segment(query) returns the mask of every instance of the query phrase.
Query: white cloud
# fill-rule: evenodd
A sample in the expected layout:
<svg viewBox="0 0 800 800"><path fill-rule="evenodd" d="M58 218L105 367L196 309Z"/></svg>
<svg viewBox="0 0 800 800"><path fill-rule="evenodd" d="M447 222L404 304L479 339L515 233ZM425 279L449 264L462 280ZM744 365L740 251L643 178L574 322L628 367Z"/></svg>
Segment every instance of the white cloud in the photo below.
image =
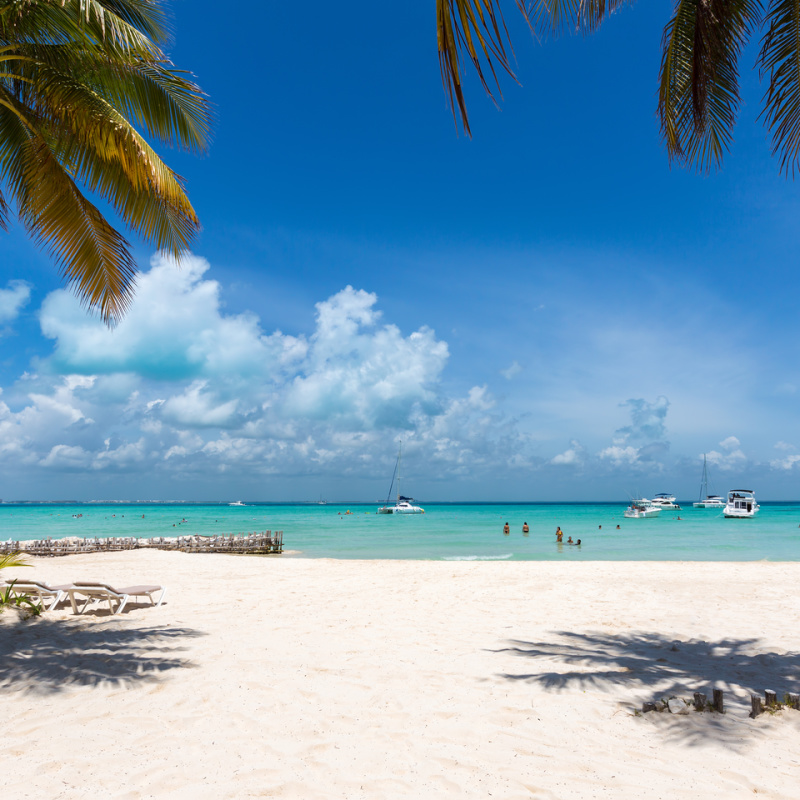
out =
<svg viewBox="0 0 800 800"><path fill-rule="evenodd" d="M740 442L736 436L730 436L725 439L719 443L720 447L727 452L731 452L740 448Z"/></svg>
<svg viewBox="0 0 800 800"><path fill-rule="evenodd" d="M15 280L7 283L8 289L0 289L0 324L8 323L15 320L21 310L29 301L31 290L30 286L24 281Z"/></svg>
<svg viewBox="0 0 800 800"><path fill-rule="evenodd" d="M621 447L617 445L613 445L604 449L597 454L600 459L607 460L618 466L624 464L630 465L636 463L639 458L639 452L637 448L631 446Z"/></svg>
<svg viewBox="0 0 800 800"><path fill-rule="evenodd" d="M796 464L800 463L800 455L795 454L793 455L789 455L783 458L771 460L769 463L772 468L778 470L791 470Z"/></svg>
<svg viewBox="0 0 800 800"><path fill-rule="evenodd" d="M179 270L159 256L139 279L134 305L118 328L110 330L87 315L72 295L60 290L46 297L40 316L43 332L55 342L52 356L41 361L37 375L25 374L0 408L0 472L31 462L52 471L97 473L128 472L176 474L305 475L324 470L335 476L389 474L398 436L404 439L404 451L437 478L447 475L470 475L508 465L529 469L534 462L523 451L531 445L513 421L499 412L488 386L473 386L462 397L446 395L440 382L449 357L448 347L428 326L406 333L381 318L377 295L348 286L317 304L314 328L306 334L265 333L255 314L225 314L217 282L206 278L208 263L191 256Z"/></svg>
<svg viewBox="0 0 800 800"><path fill-rule="evenodd" d="M773 447L778 450L789 451L795 449L795 446L789 443L782 441L778 441Z"/></svg>
<svg viewBox="0 0 800 800"><path fill-rule="evenodd" d="M585 455L585 450L578 440L572 440L568 449L562 453L557 455L551 459L550 463L554 465L579 465L583 462ZM604 458L609 456L600 456Z"/></svg>
<svg viewBox="0 0 800 800"><path fill-rule="evenodd" d="M506 369L500 370L500 374L508 380L510 380L522 372L522 368L518 362L515 359Z"/></svg>
<svg viewBox="0 0 800 800"><path fill-rule="evenodd" d="M734 436L730 436L719 443L723 452L712 451L707 454L707 459L709 463L724 471L733 471L741 469L748 462L748 458L741 448L739 439Z"/></svg>

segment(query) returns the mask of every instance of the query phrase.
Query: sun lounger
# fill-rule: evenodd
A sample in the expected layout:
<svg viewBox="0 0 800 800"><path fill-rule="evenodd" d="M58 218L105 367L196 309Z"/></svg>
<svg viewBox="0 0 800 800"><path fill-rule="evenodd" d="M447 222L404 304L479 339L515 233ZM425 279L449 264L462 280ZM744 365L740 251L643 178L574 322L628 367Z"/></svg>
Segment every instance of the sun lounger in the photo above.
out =
<svg viewBox="0 0 800 800"><path fill-rule="evenodd" d="M60 602L66 598L69 591L74 586L71 584L53 586L37 581L20 579L12 582L8 582L7 586L11 588L12 592L18 595L23 594L37 599L42 603L44 610L53 610Z"/></svg>
<svg viewBox="0 0 800 800"><path fill-rule="evenodd" d="M161 586L134 586L117 589L107 584L96 582L76 582L67 590L74 614L82 613L92 601L100 602L107 601L112 614L120 614L131 597L148 597L153 605L161 606L167 590ZM82 608L78 611L78 605L76 601L76 595L80 595L86 598ZM153 594L161 592L158 602L154 601ZM118 605L114 609L114 601Z"/></svg>

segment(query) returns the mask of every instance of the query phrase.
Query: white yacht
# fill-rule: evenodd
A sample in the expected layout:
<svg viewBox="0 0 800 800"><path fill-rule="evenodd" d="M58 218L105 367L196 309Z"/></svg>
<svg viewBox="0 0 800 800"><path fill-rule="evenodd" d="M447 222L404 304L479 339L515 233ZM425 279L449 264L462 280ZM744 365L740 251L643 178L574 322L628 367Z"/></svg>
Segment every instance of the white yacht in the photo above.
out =
<svg viewBox="0 0 800 800"><path fill-rule="evenodd" d="M655 495L651 501L651 505L653 505L663 509L675 509L679 510L682 508L676 502L676 496L666 493L660 493Z"/></svg>
<svg viewBox="0 0 800 800"><path fill-rule="evenodd" d="M402 496L400 493L400 475L401 453L401 444L400 446L395 469L387 498L386 504L378 509L376 513L383 514L425 514L424 509L413 504L413 498ZM396 484L397 488L396 503L393 505L389 505L392 488Z"/></svg>
<svg viewBox="0 0 800 800"><path fill-rule="evenodd" d="M715 494L708 494L708 476L706 456L704 453L704 462L699 501L693 503L694 508L712 508L721 509L725 507L725 501L723 497Z"/></svg>
<svg viewBox="0 0 800 800"><path fill-rule="evenodd" d="M227 505L231 506L235 506L240 507L247 506L241 501L235 501L237 502L232 502Z"/></svg>
<svg viewBox="0 0 800 800"><path fill-rule="evenodd" d="M632 500L629 506L624 513L625 518L637 518L656 517L661 513L662 507L653 504L648 500L643 498Z"/></svg>
<svg viewBox="0 0 800 800"><path fill-rule="evenodd" d="M752 518L759 511L760 507L756 501L753 491L748 489L729 490L727 502L724 509L724 516L727 518Z"/></svg>

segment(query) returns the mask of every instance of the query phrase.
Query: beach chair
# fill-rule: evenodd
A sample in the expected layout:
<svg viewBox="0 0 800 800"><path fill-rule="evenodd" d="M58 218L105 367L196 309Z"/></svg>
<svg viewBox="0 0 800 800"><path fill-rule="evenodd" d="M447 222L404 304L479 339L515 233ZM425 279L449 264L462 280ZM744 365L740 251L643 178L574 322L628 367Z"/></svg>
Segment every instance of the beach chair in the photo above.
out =
<svg viewBox="0 0 800 800"><path fill-rule="evenodd" d="M69 591L74 585L68 584L53 586L38 581L18 579L7 584L13 593L19 595L26 595L32 598L38 599L42 604L44 611L53 610L58 604L66 598Z"/></svg>
<svg viewBox="0 0 800 800"><path fill-rule="evenodd" d="M107 584L99 582L82 582L78 581L67 590L74 614L83 613L90 603L108 601L110 611L115 615L121 613L131 597L147 597L153 606L161 606L167 590L161 586L134 586L117 589ZM85 599L82 608L78 610L76 595L82 595ZM153 594L161 592L157 603L154 599ZM116 609L113 607L116 601Z"/></svg>

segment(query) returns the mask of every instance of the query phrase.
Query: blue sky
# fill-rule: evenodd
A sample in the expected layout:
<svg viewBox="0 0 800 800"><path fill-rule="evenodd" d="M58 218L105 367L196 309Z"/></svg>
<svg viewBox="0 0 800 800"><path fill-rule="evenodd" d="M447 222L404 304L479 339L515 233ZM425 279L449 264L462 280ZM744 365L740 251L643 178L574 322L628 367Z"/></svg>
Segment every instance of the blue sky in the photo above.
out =
<svg viewBox="0 0 800 800"><path fill-rule="evenodd" d="M439 79L433 0L398 9L368 3L250 4L242 13L225 14L209 2L174 2L174 62L193 71L216 107L214 142L204 158L166 151L167 161L183 175L204 227L191 256L178 271L140 243L137 252L142 269L135 307L114 333L81 312L49 264L18 229L0 238L0 492L1 498L250 499L374 499L384 497L399 438L404 441L408 492L427 500L611 500L666 490L691 499L698 491L702 453L708 452L716 490L751 484L761 499L796 499L800 450L796 249L797 184L780 176L758 116L762 94L750 46L742 62L742 106L733 146L722 171L706 176L668 165L655 114L660 37L671 5L642 3L621 9L596 36L534 42L510 2L505 3L522 87L505 78L499 112L471 79L466 82L474 139L457 136Z"/></svg>

